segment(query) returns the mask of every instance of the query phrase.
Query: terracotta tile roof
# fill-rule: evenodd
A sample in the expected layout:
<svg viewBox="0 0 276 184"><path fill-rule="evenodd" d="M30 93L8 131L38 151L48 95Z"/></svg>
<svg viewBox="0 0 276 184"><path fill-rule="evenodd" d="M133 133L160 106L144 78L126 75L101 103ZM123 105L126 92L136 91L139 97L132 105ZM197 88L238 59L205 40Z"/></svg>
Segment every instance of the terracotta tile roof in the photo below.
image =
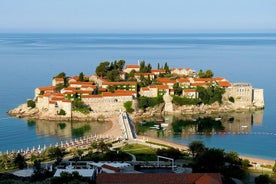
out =
<svg viewBox="0 0 276 184"><path fill-rule="evenodd" d="M156 87L159 89L169 89L169 86L167 85L157 85Z"/></svg>
<svg viewBox="0 0 276 184"><path fill-rule="evenodd" d="M105 164L104 163L101 167L103 168L117 172L120 172L120 169L116 167Z"/></svg>
<svg viewBox="0 0 276 184"><path fill-rule="evenodd" d="M166 70L162 69L154 69L150 71L153 73L166 73Z"/></svg>
<svg viewBox="0 0 276 184"><path fill-rule="evenodd" d="M76 81L72 81L68 83L71 85L92 85L92 82L80 82L78 81L74 82Z"/></svg>
<svg viewBox="0 0 276 184"><path fill-rule="evenodd" d="M133 65L135 64L131 65L126 65L125 69L126 67L126 69L129 68L140 68L140 66L138 65Z"/></svg>
<svg viewBox="0 0 276 184"><path fill-rule="evenodd" d="M68 90L69 91L77 89L74 87L67 87L62 89L66 91Z"/></svg>
<svg viewBox="0 0 276 184"><path fill-rule="evenodd" d="M136 73L133 75L138 76L153 76L155 74L151 73Z"/></svg>
<svg viewBox="0 0 276 184"><path fill-rule="evenodd" d="M71 103L73 101L64 99L63 101L62 99L62 102L67 103Z"/></svg>
<svg viewBox="0 0 276 184"><path fill-rule="evenodd" d="M92 91L86 90L76 90L77 93L84 94L84 93L88 94L92 93Z"/></svg>
<svg viewBox="0 0 276 184"><path fill-rule="evenodd" d="M196 92L196 89L184 89L183 91L188 93L191 92Z"/></svg>
<svg viewBox="0 0 276 184"><path fill-rule="evenodd" d="M157 78L158 82L163 83L176 83L176 80L171 79L167 78L158 78L158 80Z"/></svg>
<svg viewBox="0 0 276 184"><path fill-rule="evenodd" d="M49 104L56 104L56 101L49 101Z"/></svg>
<svg viewBox="0 0 276 184"><path fill-rule="evenodd" d="M66 91L62 94L66 95L71 94L69 95L74 94L77 92L75 91Z"/></svg>
<svg viewBox="0 0 276 184"><path fill-rule="evenodd" d="M98 88L98 91L102 91L103 92L107 90L106 88Z"/></svg>
<svg viewBox="0 0 276 184"><path fill-rule="evenodd" d="M60 101L64 100L64 97L52 97L51 100L54 101Z"/></svg>
<svg viewBox="0 0 276 184"><path fill-rule="evenodd" d="M97 176L96 183L99 184L104 184L102 183L109 184L162 184L207 184L213 182L212 184L222 184L221 175L218 173L210 173L206 174L202 173L180 174L170 173L119 173L110 174L104 173L102 173Z"/></svg>
<svg viewBox="0 0 276 184"><path fill-rule="evenodd" d="M203 86L207 85L207 83L191 83L190 86Z"/></svg>
<svg viewBox="0 0 276 184"><path fill-rule="evenodd" d="M38 89L41 91L52 91L56 89L56 86L47 86L45 87L39 87Z"/></svg>
<svg viewBox="0 0 276 184"><path fill-rule="evenodd" d="M188 78L180 78L175 80L178 82L181 83L189 83L190 81L190 79Z"/></svg>
<svg viewBox="0 0 276 184"><path fill-rule="evenodd" d="M230 85L231 84L227 81L219 81L218 84L219 86L224 87L229 87Z"/></svg>
<svg viewBox="0 0 276 184"><path fill-rule="evenodd" d="M103 85L135 85L138 83L136 82L124 82L126 81L120 82L109 82L105 81L107 82L103 81Z"/></svg>
<svg viewBox="0 0 276 184"><path fill-rule="evenodd" d="M215 78L194 78L194 81L197 82L206 82L215 81Z"/></svg>
<svg viewBox="0 0 276 184"><path fill-rule="evenodd" d="M142 87L141 90L146 91L150 90L149 89L148 87Z"/></svg>
<svg viewBox="0 0 276 184"><path fill-rule="evenodd" d="M87 84L89 85L82 85L82 88L89 88L96 89L98 87L95 85Z"/></svg>

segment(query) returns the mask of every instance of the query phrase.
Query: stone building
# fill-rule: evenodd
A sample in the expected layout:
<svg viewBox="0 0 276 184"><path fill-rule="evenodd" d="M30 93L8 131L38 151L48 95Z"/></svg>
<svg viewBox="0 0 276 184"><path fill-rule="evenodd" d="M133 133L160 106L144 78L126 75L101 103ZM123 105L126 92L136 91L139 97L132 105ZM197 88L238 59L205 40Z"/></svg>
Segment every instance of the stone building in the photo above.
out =
<svg viewBox="0 0 276 184"><path fill-rule="evenodd" d="M253 102L253 89L251 85L252 84L246 83L238 82L240 83L231 83L231 85L227 88L226 89L224 96L227 100L228 99L231 97L233 97L235 101L235 105L239 107L244 108L251 106Z"/></svg>

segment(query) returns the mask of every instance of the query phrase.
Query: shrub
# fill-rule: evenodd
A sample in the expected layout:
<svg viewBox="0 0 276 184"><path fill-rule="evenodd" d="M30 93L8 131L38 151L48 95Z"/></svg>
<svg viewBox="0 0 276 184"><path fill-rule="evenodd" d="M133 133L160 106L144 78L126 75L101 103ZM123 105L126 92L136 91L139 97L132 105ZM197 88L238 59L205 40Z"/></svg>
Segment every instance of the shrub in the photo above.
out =
<svg viewBox="0 0 276 184"><path fill-rule="evenodd" d="M57 114L60 115L64 115L62 116L66 115L66 114L65 110L61 109L60 110Z"/></svg>
<svg viewBox="0 0 276 184"><path fill-rule="evenodd" d="M139 106L140 109L144 109L148 107L153 107L160 104L164 102L163 98L162 96L154 97L148 97L142 96L138 98Z"/></svg>
<svg viewBox="0 0 276 184"><path fill-rule="evenodd" d="M134 110L132 107L132 101L128 101L124 103L124 106L126 110L128 113L132 113Z"/></svg>
<svg viewBox="0 0 276 184"><path fill-rule="evenodd" d="M231 95L228 100L233 103L235 102L235 100Z"/></svg>
<svg viewBox="0 0 276 184"><path fill-rule="evenodd" d="M174 104L182 106L183 105L196 105L201 102L200 99L190 98L177 96L173 96L173 102Z"/></svg>
<svg viewBox="0 0 276 184"><path fill-rule="evenodd" d="M32 100L27 100L27 107L29 107L34 108L36 105L34 101Z"/></svg>

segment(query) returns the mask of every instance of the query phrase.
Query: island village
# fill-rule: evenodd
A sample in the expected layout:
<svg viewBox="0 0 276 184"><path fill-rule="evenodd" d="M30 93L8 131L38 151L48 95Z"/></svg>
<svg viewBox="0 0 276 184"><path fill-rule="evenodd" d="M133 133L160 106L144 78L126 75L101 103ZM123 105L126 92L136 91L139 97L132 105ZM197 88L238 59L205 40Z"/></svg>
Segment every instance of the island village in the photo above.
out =
<svg viewBox="0 0 276 184"><path fill-rule="evenodd" d="M211 70L197 72L189 68L169 68L166 62L164 66L158 66L157 69L151 69L151 65L147 64L143 61L136 64L126 65L124 68L125 61L121 60L113 63L106 62L100 63L96 70L96 74L89 76L82 73L78 76L66 76L64 72L52 78L52 86L40 87L35 89L34 99L10 111L9 114L20 118L35 119L62 120L96 120L114 118L121 126L123 139L128 141L128 143L138 143L150 145L156 148L162 149L164 145L169 143L156 140L157 139L146 140L142 137L136 135L131 119L143 116L152 116L156 113L164 114L169 113L191 114L196 113L205 113L255 110L264 108L264 98L263 89L257 89L252 87L249 83L239 82L232 83L222 77L215 77ZM222 178L220 173L191 173L190 168L185 168L181 167L182 163L175 164L174 159L163 156L158 156L158 161L153 164L156 167L161 165L170 167L175 173L143 174L145 175L138 174L133 169L133 165L137 164L134 155L131 163L121 162L85 162L86 166L83 169L73 161L65 168L58 168L53 176L61 176L63 172L70 172L77 171L80 175L95 180L97 175L96 183L195 183L199 184L208 183L222 183ZM150 105L141 106L139 98L161 98L161 104L156 107L150 108ZM56 146L67 148L76 144L83 143L87 141L91 144L96 138L91 136L82 139L77 143L62 143ZM205 89L210 89L215 100L204 101L202 95ZM170 142L169 145L182 151L189 148L175 144ZM100 140L114 141L114 135L110 135ZM185 100L186 104L176 103L175 97ZM173 162L159 162L159 159L168 160ZM123 144L119 141L115 140L116 144ZM80 146L81 150L89 148ZM158 144L151 144L153 142Z"/></svg>
<svg viewBox="0 0 276 184"><path fill-rule="evenodd" d="M26 104L16 109L8 112L9 114L21 117L44 119L56 119L79 120L96 119L100 117L104 118L109 116L111 112L118 112L125 109L124 103L130 101L134 110L134 114L142 115L138 108L137 97L159 97L164 95L169 97L166 105L161 110L162 113L210 113L219 111L223 112L239 110L251 110L264 108L264 98L263 89L257 89L252 87L249 83L239 82L231 83L226 79L222 77L213 77L213 73L209 70L211 76L200 76L200 74L189 68L175 68L169 69L166 62L167 70L162 67L158 67L158 69L146 69L146 73L140 69L141 64L136 64L126 65L124 69L118 69L117 81L111 81L104 77L96 74L89 76L76 76L68 77L64 75L53 78L51 86L41 87L36 88L34 96L35 109L26 108ZM216 103L207 105L203 103L199 103L195 105L186 105L178 106L172 103L170 96L176 95L188 99L200 99L200 95L197 89L200 87L206 88L208 87L224 89L220 104ZM89 113L83 113L73 110L72 102L77 98L89 109ZM147 67L143 61L143 67ZM138 87L138 83L143 84ZM201 73L205 74L202 70Z"/></svg>

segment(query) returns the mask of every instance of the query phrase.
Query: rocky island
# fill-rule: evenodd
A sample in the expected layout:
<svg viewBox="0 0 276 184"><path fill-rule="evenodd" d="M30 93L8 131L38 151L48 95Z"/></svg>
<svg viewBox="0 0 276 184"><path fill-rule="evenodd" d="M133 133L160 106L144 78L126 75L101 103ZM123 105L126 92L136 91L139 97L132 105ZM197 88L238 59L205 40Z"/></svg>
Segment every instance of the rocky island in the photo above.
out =
<svg viewBox="0 0 276 184"><path fill-rule="evenodd" d="M27 103L20 105L16 108L9 111L7 113L18 118L35 119L60 120L105 120L120 111L125 111L132 113L132 117L151 116L157 113L171 113L192 114L237 111L264 109L264 98L263 89L257 89L252 87L249 83L239 82L231 83L226 79L222 77L215 77L211 70L201 71L197 72L189 68L170 68L166 62L164 66L158 65L157 69L152 69L151 64L146 64L143 60L137 64L126 65L124 60L110 62L101 62L96 69L96 73L90 76L85 75L81 72L78 76L68 76L63 72L54 77L50 86L36 88L34 92L34 98L27 100Z"/></svg>

